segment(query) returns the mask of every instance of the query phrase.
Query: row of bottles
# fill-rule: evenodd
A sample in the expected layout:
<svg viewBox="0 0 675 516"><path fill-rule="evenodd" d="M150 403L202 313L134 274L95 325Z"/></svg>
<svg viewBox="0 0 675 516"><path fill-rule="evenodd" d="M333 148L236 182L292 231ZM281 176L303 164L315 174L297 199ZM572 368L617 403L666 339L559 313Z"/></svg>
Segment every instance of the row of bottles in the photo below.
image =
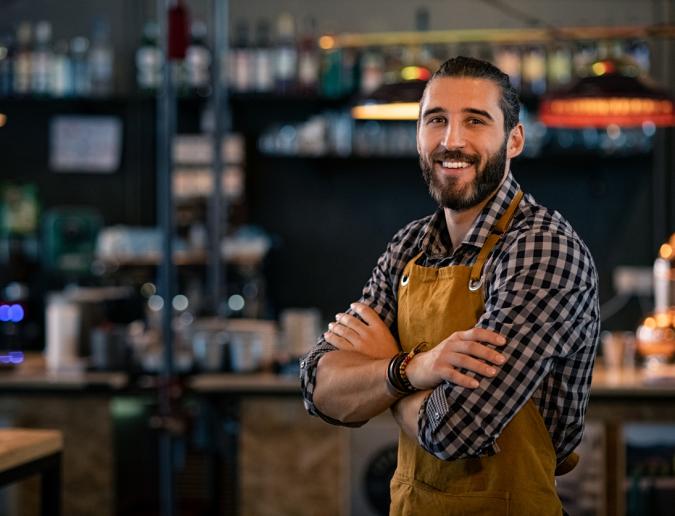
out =
<svg viewBox="0 0 675 516"><path fill-rule="evenodd" d="M508 74L522 94L540 96L552 89L563 87L578 77L588 75L593 62L607 58L629 61L636 76L650 71L650 49L646 42L639 40L622 40L591 42L559 42L548 45L497 45L485 43L451 44L429 44L413 46L377 46L361 49L336 47L334 37L319 35L314 18L304 18L297 31L296 20L286 13L279 15L274 26L266 19L258 19L253 30L245 20L236 21L228 55L221 57L222 81L232 93L253 93L289 95L310 95L337 98L358 94L367 95L384 83L396 82L406 78L426 78L450 55L468 55L491 61ZM16 34L0 34L0 96L106 96L113 92L114 55L108 26L100 19L94 23L91 40L83 36L53 42L51 24L47 21L20 23ZM178 93L205 96L210 95L213 53L206 23L194 19L190 25L186 53L172 68ZM155 92L161 85L163 58L160 48L157 22L149 21L145 25L134 59L136 84L140 91ZM418 8L415 25L418 32L429 29L429 11Z"/></svg>
<svg viewBox="0 0 675 516"><path fill-rule="evenodd" d="M354 121L349 111L326 111L301 122L276 124L266 129L258 140L258 148L264 154L272 156L327 157L417 157L416 138L416 124L412 121ZM596 154L608 156L625 156L646 154L652 151L656 126L652 123L645 123L642 127L627 128L611 125L604 129L587 128L580 130L548 128L538 121L536 115L523 107L521 117L528 139L522 156L530 158L545 155L573 155Z"/></svg>
<svg viewBox="0 0 675 516"><path fill-rule="evenodd" d="M15 35L10 33L0 34L0 97L16 96L59 97L77 96L84 97L97 97L109 95L113 89L114 54L110 42L110 33L108 25L98 18L94 23L91 40L83 36L74 37L69 41L62 39L53 42L51 22L41 21L34 24L26 21L20 23Z"/></svg>

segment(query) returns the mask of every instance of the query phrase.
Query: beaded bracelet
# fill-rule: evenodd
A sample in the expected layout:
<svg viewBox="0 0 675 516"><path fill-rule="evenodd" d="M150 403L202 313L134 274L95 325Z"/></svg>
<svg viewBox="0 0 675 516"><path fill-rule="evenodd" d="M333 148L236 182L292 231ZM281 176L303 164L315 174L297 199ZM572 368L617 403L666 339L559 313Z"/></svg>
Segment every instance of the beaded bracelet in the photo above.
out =
<svg viewBox="0 0 675 516"><path fill-rule="evenodd" d="M401 397L419 391L410 382L406 374L406 368L414 356L426 349L426 342L422 342L416 346L409 352L401 352L394 356L390 361L387 369L386 382L389 392L396 397Z"/></svg>
<svg viewBox="0 0 675 516"><path fill-rule="evenodd" d="M406 389L410 392L415 392L419 390L412 385L408 378L406 373L406 369L413 357L421 352L426 350L427 342L421 342L412 349L405 357L399 366L399 374L402 383Z"/></svg>

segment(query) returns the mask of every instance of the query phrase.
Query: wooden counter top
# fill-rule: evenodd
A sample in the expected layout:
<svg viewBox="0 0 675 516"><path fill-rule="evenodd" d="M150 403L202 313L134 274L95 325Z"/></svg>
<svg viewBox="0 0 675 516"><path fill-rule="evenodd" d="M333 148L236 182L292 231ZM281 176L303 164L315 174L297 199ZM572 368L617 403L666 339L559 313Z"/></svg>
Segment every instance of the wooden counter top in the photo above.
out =
<svg viewBox="0 0 675 516"><path fill-rule="evenodd" d="M52 430L22 429L0 429L0 473L8 470L48 456L61 451L63 447L63 439L60 431Z"/></svg>

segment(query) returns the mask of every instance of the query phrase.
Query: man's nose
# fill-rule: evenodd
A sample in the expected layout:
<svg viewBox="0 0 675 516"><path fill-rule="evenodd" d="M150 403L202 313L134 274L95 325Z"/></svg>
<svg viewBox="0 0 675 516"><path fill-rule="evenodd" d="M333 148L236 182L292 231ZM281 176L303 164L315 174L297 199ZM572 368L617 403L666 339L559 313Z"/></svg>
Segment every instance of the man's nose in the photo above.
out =
<svg viewBox="0 0 675 516"><path fill-rule="evenodd" d="M443 141L443 145L448 149L459 148L463 148L465 144L464 132L460 124L448 124L445 131Z"/></svg>

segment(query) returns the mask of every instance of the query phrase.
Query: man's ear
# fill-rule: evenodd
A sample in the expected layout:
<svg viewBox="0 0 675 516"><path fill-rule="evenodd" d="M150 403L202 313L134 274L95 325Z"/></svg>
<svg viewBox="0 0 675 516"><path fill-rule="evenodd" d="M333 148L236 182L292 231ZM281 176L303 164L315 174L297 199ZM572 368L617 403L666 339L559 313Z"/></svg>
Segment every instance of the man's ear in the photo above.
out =
<svg viewBox="0 0 675 516"><path fill-rule="evenodd" d="M510 132L507 145L507 156L509 159L514 158L521 154L524 147L525 141L525 137L524 128L522 123L518 123Z"/></svg>

